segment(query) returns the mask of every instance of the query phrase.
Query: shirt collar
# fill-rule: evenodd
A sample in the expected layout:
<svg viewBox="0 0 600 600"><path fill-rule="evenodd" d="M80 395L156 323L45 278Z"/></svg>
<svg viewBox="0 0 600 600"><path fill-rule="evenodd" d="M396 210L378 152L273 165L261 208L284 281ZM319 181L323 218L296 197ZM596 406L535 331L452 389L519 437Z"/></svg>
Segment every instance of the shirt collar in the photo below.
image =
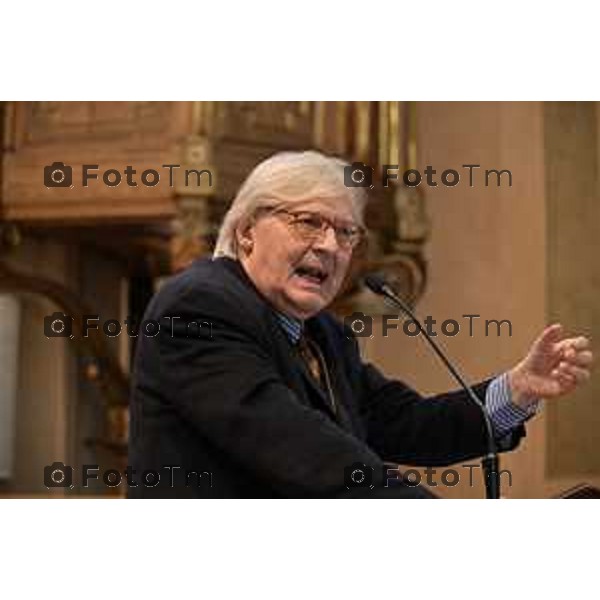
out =
<svg viewBox="0 0 600 600"><path fill-rule="evenodd" d="M280 312L276 311L275 314L281 326L289 339L294 345L298 343L302 335L304 326L303 321L297 318L289 316Z"/></svg>

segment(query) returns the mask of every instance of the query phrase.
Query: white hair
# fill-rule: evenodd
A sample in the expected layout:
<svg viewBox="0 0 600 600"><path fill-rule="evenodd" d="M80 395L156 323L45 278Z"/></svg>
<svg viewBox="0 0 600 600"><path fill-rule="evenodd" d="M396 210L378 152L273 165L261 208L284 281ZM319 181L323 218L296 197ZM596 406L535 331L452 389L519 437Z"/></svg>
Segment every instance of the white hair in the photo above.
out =
<svg viewBox="0 0 600 600"><path fill-rule="evenodd" d="M219 231L213 257L226 256L237 259L237 229L247 223L259 208L282 204L289 204L319 198L347 198L350 203L354 218L359 225L364 226L364 210L366 202L366 195L362 187L345 187L344 182L344 168L349 165L341 159L327 156L315 151L278 153L258 164L243 183L224 218Z"/></svg>

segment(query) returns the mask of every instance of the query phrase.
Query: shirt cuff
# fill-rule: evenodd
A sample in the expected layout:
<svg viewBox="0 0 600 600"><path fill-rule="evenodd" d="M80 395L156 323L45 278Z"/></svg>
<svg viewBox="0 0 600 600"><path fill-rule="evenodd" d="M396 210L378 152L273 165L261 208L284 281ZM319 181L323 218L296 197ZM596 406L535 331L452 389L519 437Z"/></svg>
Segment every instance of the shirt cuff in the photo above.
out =
<svg viewBox="0 0 600 600"><path fill-rule="evenodd" d="M486 405L494 431L496 439L503 437L512 430L519 426L536 413L540 403L540 399L534 399L524 407L518 406L512 402L512 396L508 380L508 373L505 373L492 380L487 389L486 394Z"/></svg>

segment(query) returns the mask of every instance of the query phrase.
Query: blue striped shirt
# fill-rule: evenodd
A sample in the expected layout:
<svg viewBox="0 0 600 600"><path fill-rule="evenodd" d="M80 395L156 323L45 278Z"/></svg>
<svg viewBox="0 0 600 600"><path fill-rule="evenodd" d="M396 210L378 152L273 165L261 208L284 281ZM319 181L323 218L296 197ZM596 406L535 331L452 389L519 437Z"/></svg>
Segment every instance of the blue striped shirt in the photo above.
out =
<svg viewBox="0 0 600 600"><path fill-rule="evenodd" d="M491 381L487 388L486 393L485 405L491 420L496 439L502 438L524 422L538 410L539 400L533 400L525 409L513 403L508 378L508 373L503 373ZM280 324L293 345L297 343L303 333L303 322L299 319L294 318L279 312L276 312Z"/></svg>

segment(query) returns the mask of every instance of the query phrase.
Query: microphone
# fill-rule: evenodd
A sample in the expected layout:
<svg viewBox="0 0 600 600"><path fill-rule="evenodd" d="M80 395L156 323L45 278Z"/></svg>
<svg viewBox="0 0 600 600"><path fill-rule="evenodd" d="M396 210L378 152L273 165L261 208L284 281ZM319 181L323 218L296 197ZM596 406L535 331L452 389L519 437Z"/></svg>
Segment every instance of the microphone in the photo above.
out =
<svg viewBox="0 0 600 600"><path fill-rule="evenodd" d="M435 341L427 332L420 322L407 305L394 291L387 282L384 276L378 273L372 273L365 276L364 283L372 292L387 299L415 322L427 341L458 383L465 391L469 397L480 410L483 416L486 435L487 454L482 459L482 469L485 481L486 499L500 499L500 487L498 454L491 421L487 409L483 403L449 360Z"/></svg>

